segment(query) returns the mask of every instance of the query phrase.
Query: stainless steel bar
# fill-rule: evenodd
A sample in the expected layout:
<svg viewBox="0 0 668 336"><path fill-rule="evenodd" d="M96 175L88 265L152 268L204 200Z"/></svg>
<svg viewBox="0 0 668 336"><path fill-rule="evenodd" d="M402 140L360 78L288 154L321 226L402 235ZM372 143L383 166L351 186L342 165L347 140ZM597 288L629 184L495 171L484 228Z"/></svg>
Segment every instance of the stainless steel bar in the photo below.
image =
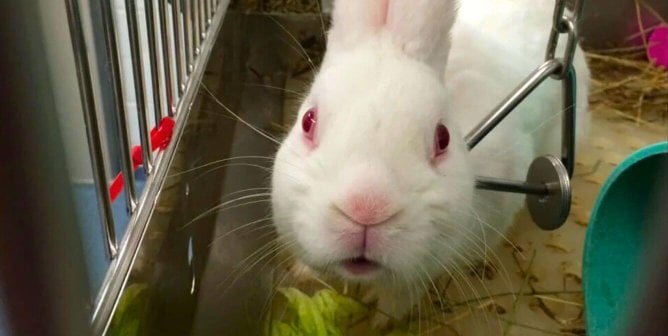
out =
<svg viewBox="0 0 668 336"><path fill-rule="evenodd" d="M159 23L160 27L162 51L162 55L164 70L165 90L167 102L168 110L167 112L168 116L173 117L175 113L176 103L176 94L174 91L172 65L173 63L170 56L169 35L167 20L167 8L164 0L158 0Z"/></svg>
<svg viewBox="0 0 668 336"><path fill-rule="evenodd" d="M141 145L143 161L143 166L146 174L150 175L152 171L152 153L150 143L150 137L147 118L146 93L143 77L143 64L142 60L138 22L137 21L137 15L136 0L125 0L126 12L126 18L130 41L130 47L134 88Z"/></svg>
<svg viewBox="0 0 668 336"><path fill-rule="evenodd" d="M192 0L184 0L183 6L184 8L183 14L184 22L184 36L186 48L185 47L186 57L186 72L189 76L193 68L193 55L192 18Z"/></svg>
<svg viewBox="0 0 668 336"><path fill-rule="evenodd" d="M157 156L156 169L155 173L148 178L144 192L138 206L138 210L128 226L128 231L121 244L118 257L112 263L99 293L92 319L92 324L94 335L102 335L107 330L115 308L120 298L121 290L125 284L144 234L154 206L153 202L156 198L165 181L169 166L175 152L178 141L172 141L163 154ZM210 37L203 41L200 60L196 64L190 83L184 92L183 98L177 104L176 124L174 130L173 139L179 139L184 130L190 108L199 87L199 83L206 69L209 56L216 40L214 39L222 25L225 10L221 10L214 18Z"/></svg>
<svg viewBox="0 0 668 336"><path fill-rule="evenodd" d="M121 167L124 183L127 209L129 213L133 213L136 207L136 192L130 152L130 148L127 119L122 89L122 83L120 69L120 59L118 53L116 35L111 0L103 0L101 3L101 9L105 34L105 45L110 61L109 65L111 73L116 119L119 135Z"/></svg>
<svg viewBox="0 0 668 336"><path fill-rule="evenodd" d="M574 169L576 144L575 140L576 118L576 95L577 91L576 72L572 64L565 72L562 81L562 107L563 111L562 124L562 157L561 159L568 173L569 177L572 177Z"/></svg>
<svg viewBox="0 0 668 336"><path fill-rule="evenodd" d="M486 117L466 135L465 140L468 149L471 150L493 129L518 105L537 87L547 78L560 71L562 64L559 60L549 60L544 63L532 73L508 96Z"/></svg>
<svg viewBox="0 0 668 336"><path fill-rule="evenodd" d="M540 195L545 195L549 194L549 187L545 184L537 184L520 181L509 180L489 177L476 177L476 188L479 189L514 193Z"/></svg>
<svg viewBox="0 0 668 336"><path fill-rule="evenodd" d="M174 55L176 59L177 75L177 89L180 97L184 89L185 78L184 73L184 66L185 58L183 52L183 41L181 37L181 33L180 4L181 0L172 0L172 19L174 47Z"/></svg>
<svg viewBox="0 0 668 336"><path fill-rule="evenodd" d="M211 22L210 17L211 19L211 9L209 0L203 0L205 17L205 26L208 30L208 28Z"/></svg>
<svg viewBox="0 0 668 336"><path fill-rule="evenodd" d="M195 0L199 2L200 16L200 31L201 35L200 35L202 40L205 39L207 30L207 22L206 5L205 0Z"/></svg>
<svg viewBox="0 0 668 336"><path fill-rule="evenodd" d="M193 40L195 45L194 50L195 56L198 56L200 52L201 41L202 39L201 33L200 14L200 0L192 0L194 9L193 7L194 35ZM197 57L194 58L197 59Z"/></svg>
<svg viewBox="0 0 668 336"><path fill-rule="evenodd" d="M99 212L107 258L112 261L117 255L117 243L113 213L111 207L111 202L107 184L107 177L100 131L95 103L94 90L92 81L90 64L88 59L86 42L83 29L79 6L76 0L66 0L69 30L71 37L81 101L86 129L86 134L94 181Z"/></svg>
<svg viewBox="0 0 668 336"><path fill-rule="evenodd" d="M159 61L157 52L158 46L158 41L156 37L155 14L154 0L144 0L145 8L145 17L147 28L147 36L150 61L151 73L152 93L154 109L153 109L156 126L160 121L164 114L162 109L163 97L159 72Z"/></svg>

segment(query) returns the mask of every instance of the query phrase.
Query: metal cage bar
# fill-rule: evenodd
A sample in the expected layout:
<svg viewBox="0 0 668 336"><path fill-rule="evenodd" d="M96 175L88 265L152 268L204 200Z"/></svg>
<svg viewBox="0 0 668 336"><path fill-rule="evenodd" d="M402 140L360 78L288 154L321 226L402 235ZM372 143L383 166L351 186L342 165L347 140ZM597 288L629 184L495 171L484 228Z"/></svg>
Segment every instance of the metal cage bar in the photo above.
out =
<svg viewBox="0 0 668 336"><path fill-rule="evenodd" d="M166 96L168 109L167 113L170 117L174 116L174 112L176 105L176 99L177 95L174 91L172 66L172 62L170 53L168 24L167 23L167 7L164 1L158 0L159 23L160 27L162 51L162 55L164 71L164 76L166 92Z"/></svg>
<svg viewBox="0 0 668 336"><path fill-rule="evenodd" d="M95 105L93 85L91 75L91 69L88 57L80 10L76 0L67 0L67 11L68 21L76 67L82 106L86 128L86 134L93 173L94 183L96 190L106 190L107 180L99 123ZM114 221L109 193L105 192L96 192L97 201L105 244L105 250L109 261L117 256L117 242Z"/></svg>
<svg viewBox="0 0 668 336"><path fill-rule="evenodd" d="M192 64L194 60L193 46L192 27L192 1L188 0L184 0L183 12L184 28L184 36L186 43L185 53L186 55L186 74L189 76L193 69Z"/></svg>
<svg viewBox="0 0 668 336"><path fill-rule="evenodd" d="M153 210L156 199L163 184L179 138L183 131L190 107L196 95L218 32L222 24L227 2L208 3L198 0L174 0L170 9L164 0L157 3L158 24L148 29L150 35L152 30L154 35L160 33L161 55L157 55L158 46L157 41L149 42L150 46L155 43L156 55L149 51L151 66L151 79L154 84L154 91L159 90L158 74L163 76L166 89L166 102L169 107L168 115L175 117L176 124L173 133L173 139L168 148L161 154L155 155L153 173L148 177L144 191L137 201L128 226L128 230L119 246L117 258L113 260L98 295L92 321L94 334L104 334L108 327L132 266ZM140 60L141 56L137 48L133 54L133 71L140 74L135 76L135 81L142 79ZM126 0L128 10L127 15L136 15L136 9L131 3L135 0ZM203 10L205 6L210 6L207 13L210 17L203 17L194 12ZM117 110L122 112L122 95L117 95L118 103ZM118 51L110 55L115 64L119 64ZM155 15L151 4L147 8L147 16ZM114 39L109 39L108 47L116 48ZM127 143L127 128L121 136L124 140L123 144ZM107 33L113 36L114 26L106 28ZM186 71L188 60L192 66L192 71ZM129 30L133 36L138 26ZM121 85L117 82L116 90L120 93ZM168 22L167 15L171 15L172 25ZM160 70L158 61L163 60L163 66ZM128 26L133 25L132 19L128 18ZM205 18L210 24L202 26ZM139 40L130 42L136 47ZM147 19L146 25L151 25L151 20ZM198 25L199 29L186 27ZM135 86L135 90L141 88L141 84ZM107 11L104 17L111 17ZM187 51L189 42L192 49ZM170 46L170 37L174 43ZM156 108L160 102L156 100ZM173 78L178 82L171 82ZM103 9L109 10L108 6ZM161 97L154 92L155 96Z"/></svg>
<svg viewBox="0 0 668 336"><path fill-rule="evenodd" d="M200 46L202 39L201 32L200 34L201 29L200 22L200 0L192 0L193 4L193 39L195 43L194 49L194 53L197 57L200 52Z"/></svg>
<svg viewBox="0 0 668 336"><path fill-rule="evenodd" d="M143 79L143 69L140 45L139 29L137 19L137 10L135 0L125 0L126 10L126 17L130 40L130 49L132 60L132 68L137 112L138 124L139 122L141 149L142 147L143 167L148 176L152 170L152 154L150 142L150 136L148 127L146 98L145 94L146 90Z"/></svg>
<svg viewBox="0 0 668 336"><path fill-rule="evenodd" d="M176 62L176 68L177 80L176 82L177 86L177 90L180 96L182 94L185 88L185 82L184 69L185 55L182 53L183 49L183 40L181 36L180 21L181 23L180 14L180 0L172 0L171 11L172 9L172 30L174 45L174 54Z"/></svg>
<svg viewBox="0 0 668 336"><path fill-rule="evenodd" d="M154 118L157 125L163 116L162 104L166 98L162 96L161 83L164 82L165 73L159 73L158 44L158 40L156 34L158 30L156 28L154 0L145 0L145 16L147 31L148 46L150 63L152 89L154 108Z"/></svg>
<svg viewBox="0 0 668 336"><path fill-rule="evenodd" d="M106 51L111 61L109 65L115 102L115 113L119 136L121 169L125 187L126 205L129 213L134 213L137 202L135 185L130 148L127 117L124 103L120 65L119 53L117 43L116 30L113 16L111 0L102 0L101 5L102 17L105 35L105 43Z"/></svg>

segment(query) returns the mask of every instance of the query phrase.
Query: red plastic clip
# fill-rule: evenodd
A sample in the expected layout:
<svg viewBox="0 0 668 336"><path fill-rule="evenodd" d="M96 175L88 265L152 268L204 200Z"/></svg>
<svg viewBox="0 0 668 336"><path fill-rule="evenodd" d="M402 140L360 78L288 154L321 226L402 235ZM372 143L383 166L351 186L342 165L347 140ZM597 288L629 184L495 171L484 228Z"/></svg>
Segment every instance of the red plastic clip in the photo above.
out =
<svg viewBox="0 0 668 336"><path fill-rule="evenodd" d="M172 138L175 121L170 117L164 117L160 122L158 126L150 131L150 138L151 150L154 151L158 150L162 151L167 148ZM124 184L122 173L118 173L111 184L109 188L110 197L112 202L116 200L123 188ZM143 163L143 159L141 146L136 146L132 147L131 155L133 170L134 171L140 167Z"/></svg>

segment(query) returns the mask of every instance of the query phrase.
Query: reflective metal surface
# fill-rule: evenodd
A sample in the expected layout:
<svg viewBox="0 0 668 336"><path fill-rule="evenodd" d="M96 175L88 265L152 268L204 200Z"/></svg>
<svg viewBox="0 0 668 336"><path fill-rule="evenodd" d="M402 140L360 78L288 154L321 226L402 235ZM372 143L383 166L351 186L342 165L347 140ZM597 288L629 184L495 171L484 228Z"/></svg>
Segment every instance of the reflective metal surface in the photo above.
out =
<svg viewBox="0 0 668 336"><path fill-rule="evenodd" d="M124 291L128 296L140 288L151 313L141 317L141 335L256 335L261 333L273 285L274 256L268 247L274 236L269 217L268 187L271 159L238 159L243 156L272 156L277 146L242 123L236 121L225 109L228 108L259 129L269 133L277 120L281 121L285 102L293 96L285 91L286 79L302 69L303 57L290 39L274 20L281 23L307 47L317 38L324 47L319 16L302 15L289 17L258 15L244 15L229 11L209 63L202 83L211 94L202 88L198 92L182 136L177 145L167 178L156 200L156 207L142 240ZM117 310L108 333L113 334L120 331L128 316ZM231 200L231 205L195 220L208 210ZM258 193L257 201L243 198ZM256 223L240 229L243 224Z"/></svg>
<svg viewBox="0 0 668 336"><path fill-rule="evenodd" d="M143 161L143 166L148 176L153 171L152 159L152 155L149 130L147 117L146 90L143 78L143 70L140 46L139 26L137 20L137 8L134 0L125 0L127 13L126 18L130 39L130 47L132 62L133 84L135 95L138 121L140 132L140 138Z"/></svg>
<svg viewBox="0 0 668 336"><path fill-rule="evenodd" d="M95 105L93 84L90 76L91 68L89 63L80 9L77 0L68 0L66 4L69 27L72 41L72 48L77 69L77 76L86 129L86 134L91 161L95 187L100 190L106 190L107 186L106 175L106 168L104 163L102 139ZM117 244L115 228L109 193L96 193L97 201L105 243L105 251L109 260L115 259L117 252Z"/></svg>
<svg viewBox="0 0 668 336"><path fill-rule="evenodd" d="M167 101L161 89L161 84L164 83L164 78L167 74L159 70L159 59L158 52L159 46L157 33L161 27L156 27L156 14L153 0L149 0L145 2L145 14L147 33L149 59L151 72L151 88L154 107L154 119L157 124L164 114L163 111L163 102Z"/></svg>
<svg viewBox="0 0 668 336"><path fill-rule="evenodd" d="M526 203L532 219L539 227L545 230L554 230L560 227L566 220L570 211L571 203L571 188L568 173L561 160L553 156L549 155L534 160L529 168L527 175L527 182L532 183L541 183L547 186L548 190L547 195L537 195L531 194L526 196Z"/></svg>
<svg viewBox="0 0 668 336"><path fill-rule="evenodd" d="M125 193L126 205L129 213L133 213L137 205L137 197L136 192L135 177L133 173L127 117L123 94L119 55L116 31L113 16L113 9L111 0L103 0L101 4L102 19L104 27L106 53L111 61L109 65L113 91L116 122L119 134L119 142L121 167L123 179L125 182Z"/></svg>
<svg viewBox="0 0 668 336"><path fill-rule="evenodd" d="M119 306L124 307L120 292L126 287L132 267L136 267L136 260L141 250L140 246L144 241L149 220L155 217L157 199L165 187L167 170L173 162L176 149L178 145L202 77L204 76L211 52L216 42L215 37L221 27L228 2L221 2L217 8L213 21L210 27L211 31L210 38L205 40L201 46L202 52L186 87L175 108L176 116L176 124L169 147L161 154L156 156L155 164L156 168L154 174L148 177L145 188L136 206L136 211L131 218L128 229L120 246L118 257L110 265L109 270L100 290L92 318L93 329L96 334L101 334L106 332L110 326L112 316Z"/></svg>
<svg viewBox="0 0 668 336"><path fill-rule="evenodd" d="M470 151L487 135L534 90L551 75L560 71L562 65L559 60L551 60L545 62L525 79L510 95L494 108L492 112L487 116L472 130L465 136L465 142Z"/></svg>

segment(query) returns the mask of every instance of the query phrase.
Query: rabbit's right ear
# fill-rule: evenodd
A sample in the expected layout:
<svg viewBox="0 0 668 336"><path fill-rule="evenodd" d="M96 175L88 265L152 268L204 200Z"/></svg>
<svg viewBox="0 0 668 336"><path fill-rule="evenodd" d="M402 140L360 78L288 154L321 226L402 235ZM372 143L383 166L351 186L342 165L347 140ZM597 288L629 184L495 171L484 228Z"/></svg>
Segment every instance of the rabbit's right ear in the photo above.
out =
<svg viewBox="0 0 668 336"><path fill-rule="evenodd" d="M456 5L457 0L335 0L332 16L332 26L328 35L328 52L335 53L356 48L374 38L391 42L406 55L429 65L439 72L444 71L450 47L449 33L455 19Z"/></svg>

